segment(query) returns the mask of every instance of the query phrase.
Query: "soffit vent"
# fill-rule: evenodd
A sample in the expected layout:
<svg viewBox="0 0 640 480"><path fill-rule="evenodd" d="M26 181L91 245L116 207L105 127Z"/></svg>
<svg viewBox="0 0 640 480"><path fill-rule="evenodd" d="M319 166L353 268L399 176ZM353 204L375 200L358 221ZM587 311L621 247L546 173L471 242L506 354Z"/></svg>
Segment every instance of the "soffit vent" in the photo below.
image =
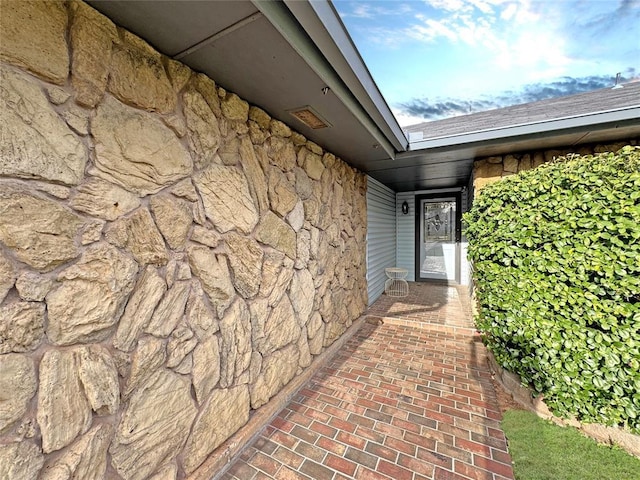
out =
<svg viewBox="0 0 640 480"><path fill-rule="evenodd" d="M331 124L327 121L310 106L306 106L286 111L307 126L312 129L321 129L331 127Z"/></svg>

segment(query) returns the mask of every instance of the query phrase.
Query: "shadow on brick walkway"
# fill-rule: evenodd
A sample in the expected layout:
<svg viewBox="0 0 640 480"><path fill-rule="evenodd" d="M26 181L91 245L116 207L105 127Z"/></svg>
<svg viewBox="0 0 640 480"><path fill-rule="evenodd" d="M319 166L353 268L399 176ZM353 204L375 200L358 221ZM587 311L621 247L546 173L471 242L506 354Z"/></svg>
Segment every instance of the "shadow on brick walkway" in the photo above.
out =
<svg viewBox="0 0 640 480"><path fill-rule="evenodd" d="M505 438L499 423L501 417L486 361L485 349L471 322L466 290L459 287L412 283L408 297L396 299L384 295L370 308L368 321L349 341L344 349L322 368L280 413L222 478L226 480L291 479L334 480L342 479L447 480L495 480L514 479Z"/></svg>

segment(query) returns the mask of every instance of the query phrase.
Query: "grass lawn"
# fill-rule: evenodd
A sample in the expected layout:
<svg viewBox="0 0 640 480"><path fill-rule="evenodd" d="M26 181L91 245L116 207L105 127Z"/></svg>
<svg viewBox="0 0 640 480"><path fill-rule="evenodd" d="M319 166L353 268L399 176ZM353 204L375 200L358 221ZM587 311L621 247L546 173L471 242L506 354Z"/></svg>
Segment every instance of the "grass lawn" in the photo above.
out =
<svg viewBox="0 0 640 480"><path fill-rule="evenodd" d="M640 460L619 449L601 445L591 439L584 436L575 428L563 428L542 419L530 412L521 410L509 410L504 413L502 425L509 442L509 450L512 456L516 480L640 480Z"/></svg>

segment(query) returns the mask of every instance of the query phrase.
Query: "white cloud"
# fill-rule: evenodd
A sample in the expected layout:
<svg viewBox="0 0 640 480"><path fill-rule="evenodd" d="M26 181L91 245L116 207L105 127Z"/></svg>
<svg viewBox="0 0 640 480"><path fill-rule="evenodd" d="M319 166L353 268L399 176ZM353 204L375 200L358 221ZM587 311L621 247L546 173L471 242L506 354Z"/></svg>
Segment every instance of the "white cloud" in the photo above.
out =
<svg viewBox="0 0 640 480"><path fill-rule="evenodd" d="M373 2L371 3L356 1L347 3L342 2L338 6L339 14L343 19L348 17L364 19L371 19L382 18L390 16L403 16L413 14L413 9L410 3L394 1L395 2ZM388 8L383 5L392 5L392 8ZM350 6L352 8L344 8Z"/></svg>
<svg viewBox="0 0 640 480"><path fill-rule="evenodd" d="M422 25L416 25L405 30L404 34L419 41L430 43L437 39L437 38L444 37L452 41L457 41L459 34L446 24L450 23L446 20L438 21L430 19L425 19Z"/></svg>
<svg viewBox="0 0 640 480"><path fill-rule="evenodd" d="M406 127L414 125L425 122L426 120L424 116L420 116L412 115L396 108L391 107L391 109L398 123L402 127Z"/></svg>
<svg viewBox="0 0 640 480"><path fill-rule="evenodd" d="M439 41L464 44L470 47L475 59L486 64L487 68L496 67L503 71L517 70L518 75L528 75L527 79L531 81L565 74L574 60L567 54L566 33L559 27L562 20L546 14L543 22L534 4L527 0L425 0L430 7L440 9L439 13L429 15L424 13L415 16L416 23L410 27L406 28L400 36L432 44Z"/></svg>
<svg viewBox="0 0 640 480"><path fill-rule="evenodd" d="M373 18L374 16L370 5L364 3L360 3L355 5L354 9L348 15L359 18Z"/></svg>

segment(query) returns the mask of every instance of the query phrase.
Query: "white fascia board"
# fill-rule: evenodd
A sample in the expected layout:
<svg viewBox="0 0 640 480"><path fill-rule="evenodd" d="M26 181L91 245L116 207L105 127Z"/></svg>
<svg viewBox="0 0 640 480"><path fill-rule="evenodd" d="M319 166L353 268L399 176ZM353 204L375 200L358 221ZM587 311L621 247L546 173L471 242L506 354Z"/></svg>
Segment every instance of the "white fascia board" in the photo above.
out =
<svg viewBox="0 0 640 480"><path fill-rule="evenodd" d="M488 129L472 132L449 135L432 138L410 144L409 153L421 150L470 144L510 139L514 137L524 137L536 135L575 130L598 130L599 126L606 125L611 129L611 125L620 122L626 123L631 122L640 124L640 105L607 111L541 121L524 124Z"/></svg>
<svg viewBox="0 0 640 480"><path fill-rule="evenodd" d="M372 118L398 151L405 151L408 145L408 141L402 129L395 118L352 40L347 30L330 0L314 0L310 1L290 0L284 0L285 3L348 87Z"/></svg>

